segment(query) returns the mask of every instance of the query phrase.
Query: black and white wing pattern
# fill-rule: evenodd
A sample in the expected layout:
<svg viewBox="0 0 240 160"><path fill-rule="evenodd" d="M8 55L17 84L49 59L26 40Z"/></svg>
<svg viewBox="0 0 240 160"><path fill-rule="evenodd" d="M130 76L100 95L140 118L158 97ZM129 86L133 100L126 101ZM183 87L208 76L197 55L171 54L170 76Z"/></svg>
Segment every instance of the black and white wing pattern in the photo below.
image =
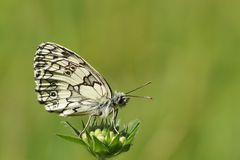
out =
<svg viewBox="0 0 240 160"><path fill-rule="evenodd" d="M40 103L45 105L45 109L50 112L58 112L62 116L94 114L98 115L98 108L101 103L107 100L112 98L112 93L111 89L106 81L93 67L82 58L72 51L64 47L54 43L48 42L41 44L37 49L34 59L34 76L36 85L35 89L38 95L38 100Z"/></svg>

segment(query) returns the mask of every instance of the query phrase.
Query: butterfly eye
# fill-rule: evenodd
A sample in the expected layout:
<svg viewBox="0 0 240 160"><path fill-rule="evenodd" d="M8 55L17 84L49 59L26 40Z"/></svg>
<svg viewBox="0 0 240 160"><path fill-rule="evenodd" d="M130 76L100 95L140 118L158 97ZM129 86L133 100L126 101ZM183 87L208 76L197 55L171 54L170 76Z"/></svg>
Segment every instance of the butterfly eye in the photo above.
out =
<svg viewBox="0 0 240 160"><path fill-rule="evenodd" d="M122 106L126 104L126 99L122 98L120 98L118 103L119 103L120 106Z"/></svg>
<svg viewBox="0 0 240 160"><path fill-rule="evenodd" d="M50 94L51 99L52 98L56 98L57 96L57 92L55 91L51 91Z"/></svg>

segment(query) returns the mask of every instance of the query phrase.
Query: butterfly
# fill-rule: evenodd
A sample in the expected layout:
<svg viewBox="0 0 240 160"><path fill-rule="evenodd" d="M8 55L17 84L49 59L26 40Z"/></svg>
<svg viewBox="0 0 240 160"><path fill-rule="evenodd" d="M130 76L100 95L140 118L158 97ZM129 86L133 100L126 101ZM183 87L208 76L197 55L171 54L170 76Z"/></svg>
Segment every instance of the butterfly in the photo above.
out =
<svg viewBox="0 0 240 160"><path fill-rule="evenodd" d="M118 112L118 108L125 106L131 97L141 97L128 94L151 83L149 82L126 93L114 91L114 93L108 83L101 74L97 71L85 60L72 51L58 44L50 42L39 44L34 57L34 77L36 85L35 92L36 90L39 103L45 105L45 111L59 113L60 116L90 115L83 131L87 128L93 116L98 116L105 118L112 114L112 122L115 124ZM147 99L151 97L143 97ZM116 127L114 124L114 130Z"/></svg>

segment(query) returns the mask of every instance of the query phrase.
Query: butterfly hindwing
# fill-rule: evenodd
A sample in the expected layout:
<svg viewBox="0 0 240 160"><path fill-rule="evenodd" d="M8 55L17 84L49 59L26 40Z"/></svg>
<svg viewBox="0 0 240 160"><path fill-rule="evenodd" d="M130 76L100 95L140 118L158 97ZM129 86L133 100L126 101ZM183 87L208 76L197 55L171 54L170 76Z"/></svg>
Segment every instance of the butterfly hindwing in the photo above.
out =
<svg viewBox="0 0 240 160"><path fill-rule="evenodd" d="M108 84L100 74L89 64L83 59L73 52L57 44L48 42L40 45L37 50L34 59L34 76L36 84L36 88L35 89L38 94L38 101L45 105L46 111L59 112L63 115L88 114L92 113L97 111L97 108L101 101L101 100L110 99L112 95L112 91Z"/></svg>

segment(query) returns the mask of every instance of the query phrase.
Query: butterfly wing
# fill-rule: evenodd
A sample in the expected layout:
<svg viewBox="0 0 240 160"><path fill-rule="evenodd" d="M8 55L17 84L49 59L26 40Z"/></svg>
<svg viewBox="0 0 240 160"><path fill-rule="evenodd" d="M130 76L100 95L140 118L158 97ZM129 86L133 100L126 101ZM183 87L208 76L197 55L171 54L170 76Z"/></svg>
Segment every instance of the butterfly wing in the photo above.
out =
<svg viewBox="0 0 240 160"><path fill-rule="evenodd" d="M34 76L36 85L35 89L38 95L38 100L40 103L45 105L45 109L50 112L57 112L64 116L74 115L95 114L97 115L99 105L103 102L112 97L112 91L107 82L93 67L82 58L73 52L66 48L55 43L47 42L40 45L37 50L34 59Z"/></svg>

